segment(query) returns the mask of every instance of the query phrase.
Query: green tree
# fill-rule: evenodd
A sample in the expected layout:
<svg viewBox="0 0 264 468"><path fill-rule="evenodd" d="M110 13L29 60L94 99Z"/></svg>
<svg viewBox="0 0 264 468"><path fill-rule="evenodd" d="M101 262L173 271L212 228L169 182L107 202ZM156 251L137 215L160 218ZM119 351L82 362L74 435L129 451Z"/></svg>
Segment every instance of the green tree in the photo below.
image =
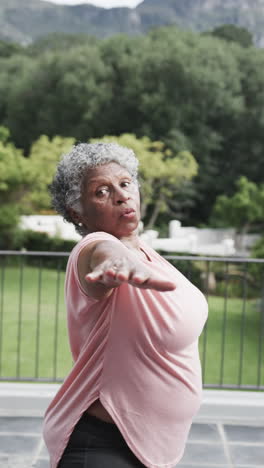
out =
<svg viewBox="0 0 264 468"><path fill-rule="evenodd" d="M225 195L222 195L217 198L212 215L212 222L219 226L232 226L236 228L238 233L244 234L252 227L259 227L263 225L264 215L264 184L257 185L253 182L248 180L244 175L236 181L237 190L234 195L229 197Z"/></svg>
<svg viewBox="0 0 264 468"><path fill-rule="evenodd" d="M167 149L163 143L159 141L152 141L147 137L138 138L132 134L124 134L117 137L113 136L105 136L99 141L115 141L121 145L133 149L139 160L139 177L141 197L142 218L146 228L152 228L161 213L170 211L170 203L178 189L187 181L191 180L197 173L198 167L197 163L189 151L182 151L176 154ZM98 141L98 139L92 140L90 141Z"/></svg>
<svg viewBox="0 0 264 468"><path fill-rule="evenodd" d="M252 249L252 257L255 258L260 258L264 259L264 236L262 236L255 244ZM264 265L262 265L263 273L264 271Z"/></svg>
<svg viewBox="0 0 264 468"><path fill-rule="evenodd" d="M62 155L68 152L75 143L74 138L67 138L56 136L50 140L46 135L42 135L32 146L30 152L28 161L31 167L34 181L30 191L27 196L27 201L31 208L32 212L37 213L51 211L51 201L48 187L55 173L56 167Z"/></svg>
<svg viewBox="0 0 264 468"><path fill-rule="evenodd" d="M228 45L219 39L205 36L199 38L196 34L178 31L173 28L162 28L149 35L145 53L145 59L142 69L142 80L144 86L139 98L139 105L143 119L142 131L152 139L160 139L172 147L173 142L172 134L178 130L191 144L187 147L195 156L199 165L199 172L195 180L195 206L191 209L189 218L195 223L207 220L213 205L216 196L226 190L225 177L220 177L222 168L231 164L225 146L225 141L234 129L242 130L238 125L244 110L244 104L241 92L241 77L238 58L241 48L234 44Z"/></svg>
<svg viewBox="0 0 264 468"><path fill-rule="evenodd" d="M4 144L9 140L10 136L10 132L6 127L0 126L0 142Z"/></svg>
<svg viewBox="0 0 264 468"><path fill-rule="evenodd" d="M59 51L48 51L33 61L33 69L29 69L25 76L19 76L12 89L9 93L9 107L6 119L7 125L10 129L16 145L24 148L27 154L31 145L42 133L50 137L57 135L74 137L80 140L84 140L97 134L101 124L99 117L103 116L104 104L111 96L111 89L107 80L107 70L99 54L97 47L89 46L78 46L63 53Z"/></svg>
<svg viewBox="0 0 264 468"><path fill-rule="evenodd" d="M245 48L249 47L254 46L253 37L252 35L246 28L237 26L232 24L226 24L218 27L217 27L210 32L211 35L218 37L227 41L232 42L238 43L240 45Z"/></svg>
<svg viewBox="0 0 264 468"><path fill-rule="evenodd" d="M227 133L225 149L229 155L230 163L231 175L235 181L236 179L235 175L243 175L254 182L258 184L263 182L264 164L264 157L263 159L264 147L263 137L264 131L264 76L263 72L264 66L264 51L252 48L243 50L238 57L239 61L241 88L241 94L243 98L243 111L236 125ZM225 182L229 185L230 181L229 176Z"/></svg>
<svg viewBox="0 0 264 468"><path fill-rule="evenodd" d="M259 291L261 291L261 296L263 296L259 298L259 305L257 302L257 306L259 306L259 309L264 315L264 263L252 263L248 265L248 269L254 279L254 283L258 288L259 286ZM251 250L251 257L253 258L264 259L264 236L262 236L253 246Z"/></svg>
<svg viewBox="0 0 264 468"><path fill-rule="evenodd" d="M20 44L8 41L0 40L0 57L2 57L6 58L18 53L24 53L25 50Z"/></svg>
<svg viewBox="0 0 264 468"><path fill-rule="evenodd" d="M87 34L71 34L61 33L55 32L39 38L25 48L25 52L27 55L37 57L45 52L50 50L58 52L63 52L67 51L72 48L75 48L81 45L93 45L97 43L98 39L94 37Z"/></svg>
<svg viewBox="0 0 264 468"><path fill-rule="evenodd" d="M1 201L0 210L0 242L1 248L5 248L12 247L13 238L19 221L19 215L23 213L27 212L28 208L26 200L26 196L30 186L33 181L33 176L29 162L23 155L21 151L14 147L14 145L8 142L8 138L9 134L8 130L1 127L0 130L0 197Z"/></svg>
<svg viewBox="0 0 264 468"><path fill-rule="evenodd" d="M27 117L30 121L31 115L31 110L32 106L31 99L31 95L29 91L25 97L26 101L26 108L23 103L16 103L16 97L21 87L27 78L33 71L34 61L30 58L24 55L19 55L15 54L7 58L0 58L0 124L8 127L11 131L13 141L17 142L17 133L19 130L20 136L20 144L18 146L25 149L25 144L28 140L28 134ZM24 114L23 126L19 127L14 114L14 119L12 115L15 111L14 106L19 115ZM8 121L11 117L13 121L12 129L11 130ZM33 106L37 105L36 101Z"/></svg>
<svg viewBox="0 0 264 468"><path fill-rule="evenodd" d="M100 42L99 46L102 59L108 71L107 79L111 90L110 99L104 103L104 112L100 117L101 127L98 136L107 134L118 135L129 132L132 132L139 136L144 136L144 132L143 127L146 122L141 104L141 98L144 87L142 72L147 51L145 47L146 41L146 37L130 37L123 35L119 35Z"/></svg>

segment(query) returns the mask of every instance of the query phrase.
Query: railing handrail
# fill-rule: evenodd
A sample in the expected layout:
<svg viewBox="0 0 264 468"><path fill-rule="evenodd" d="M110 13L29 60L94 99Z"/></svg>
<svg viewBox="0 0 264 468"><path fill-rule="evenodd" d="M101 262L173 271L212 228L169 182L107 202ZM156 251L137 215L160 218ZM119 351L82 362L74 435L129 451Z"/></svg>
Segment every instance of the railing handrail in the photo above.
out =
<svg viewBox="0 0 264 468"><path fill-rule="evenodd" d="M177 256L171 255L161 255L166 259L170 259L189 260L210 261L214 261L235 263L264 263L264 258L262 259L258 258L238 257L234 257L232 256L228 257L224 257L202 256L183 256L175 255Z"/></svg>
<svg viewBox="0 0 264 468"><path fill-rule="evenodd" d="M226 257L190 255L179 255L161 254L165 259L172 260L185 260L208 261L224 262L237 263L264 263L264 258L258 258L238 257L234 256ZM0 250L0 255L36 256L52 256L57 257L62 256L66 257L70 255L70 252L39 251L15 250Z"/></svg>
<svg viewBox="0 0 264 468"><path fill-rule="evenodd" d="M49 256L58 257L62 256L66 257L70 255L70 252L65 252L37 251L29 251L25 250L21 251L11 250L0 250L0 255L5 256L3 255L8 255L15 256L13 255L22 256Z"/></svg>

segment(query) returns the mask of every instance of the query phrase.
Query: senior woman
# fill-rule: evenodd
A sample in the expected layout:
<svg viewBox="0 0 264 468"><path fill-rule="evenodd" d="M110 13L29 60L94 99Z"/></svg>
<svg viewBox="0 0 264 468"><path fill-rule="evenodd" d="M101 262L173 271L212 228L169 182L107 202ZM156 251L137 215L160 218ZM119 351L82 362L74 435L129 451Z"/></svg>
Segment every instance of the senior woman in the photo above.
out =
<svg viewBox="0 0 264 468"><path fill-rule="evenodd" d="M73 250L68 261L65 284L69 340L74 362L72 369L46 411L44 425L44 438L50 454L52 468L131 468L135 467L162 468L174 468L182 457L190 426L201 402L201 370L198 349L198 339L207 318L207 304L203 294L176 269L139 238L140 202L137 174L138 162L132 150L113 143L77 144L59 163L51 188L54 208L68 221L72 222L83 237Z"/></svg>

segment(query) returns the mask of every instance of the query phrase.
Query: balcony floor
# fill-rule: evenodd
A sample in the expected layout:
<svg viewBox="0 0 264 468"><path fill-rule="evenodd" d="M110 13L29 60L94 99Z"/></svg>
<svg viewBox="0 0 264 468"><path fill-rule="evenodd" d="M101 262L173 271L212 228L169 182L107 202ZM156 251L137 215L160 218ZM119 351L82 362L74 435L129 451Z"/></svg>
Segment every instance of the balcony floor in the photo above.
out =
<svg viewBox="0 0 264 468"><path fill-rule="evenodd" d="M210 468L245 468L264 467L264 427L233 424L224 424L216 422L211 424L201 423L194 423L191 430L183 459L176 467L183 468L193 468L197 467ZM41 431L42 419L37 417L0 417L0 466L4 467L27 468L49 468L48 454L41 436Z"/></svg>
<svg viewBox="0 0 264 468"><path fill-rule="evenodd" d="M205 402L204 407L193 423L189 436L184 456L176 468L264 468L264 446L263 393L248 394L251 399L252 407L248 406L247 414L241 408L241 419L233 410L232 399L235 394L243 392L230 392L230 411L220 404L217 410ZM34 400L31 393L28 400L18 396L13 399L13 409L12 405L12 393L9 386L15 384L0 384L0 466L7 468L49 468L48 454L42 438L42 421L43 407L47 402L40 402L38 415L37 405L33 403L33 410L29 409L28 402ZM212 392L215 398L220 392ZM37 389L38 383L30 387ZM3 395L9 389L9 395ZM25 409L18 411L19 406ZM8 400L11 404L8 409ZM206 395L212 395L208 391Z"/></svg>

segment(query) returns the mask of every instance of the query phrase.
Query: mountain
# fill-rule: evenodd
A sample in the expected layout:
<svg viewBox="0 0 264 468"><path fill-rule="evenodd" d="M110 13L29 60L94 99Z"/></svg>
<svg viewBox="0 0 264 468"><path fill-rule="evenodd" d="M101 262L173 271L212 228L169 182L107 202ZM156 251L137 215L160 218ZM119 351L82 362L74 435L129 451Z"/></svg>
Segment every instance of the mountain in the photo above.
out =
<svg viewBox="0 0 264 468"><path fill-rule="evenodd" d="M247 28L253 35L256 45L264 48L264 0L145 0L135 8L118 8L106 9L87 4L71 6L65 5L59 5L40 0L0 0L0 38L26 44L30 43L40 37L53 32L61 32L73 34L80 33L86 33L100 37L106 37L117 33L138 34L147 32L149 28L156 26L169 25L175 24L182 28L192 29L197 31L210 30L222 24L232 24Z"/></svg>

